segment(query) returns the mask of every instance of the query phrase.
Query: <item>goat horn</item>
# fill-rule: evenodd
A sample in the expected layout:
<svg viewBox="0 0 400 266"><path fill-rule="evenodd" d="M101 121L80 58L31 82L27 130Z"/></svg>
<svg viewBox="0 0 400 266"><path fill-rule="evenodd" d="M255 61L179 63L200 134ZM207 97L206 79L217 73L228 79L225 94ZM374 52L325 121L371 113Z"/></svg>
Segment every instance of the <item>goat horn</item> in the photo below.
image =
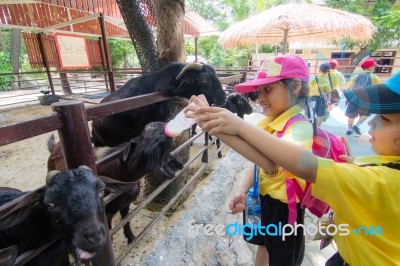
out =
<svg viewBox="0 0 400 266"><path fill-rule="evenodd" d="M91 171L93 170L89 167L85 165L82 165L77 168L79 168L86 169L90 171Z"/></svg>
<svg viewBox="0 0 400 266"><path fill-rule="evenodd" d="M61 172L57 170L51 170L53 171L49 171L46 177L46 184L49 185L51 180L53 176Z"/></svg>
<svg viewBox="0 0 400 266"><path fill-rule="evenodd" d="M201 71L203 66L202 64L196 62L192 62L194 63L187 64L178 75L176 78L176 80L179 80L184 74L186 72L189 70L192 70Z"/></svg>

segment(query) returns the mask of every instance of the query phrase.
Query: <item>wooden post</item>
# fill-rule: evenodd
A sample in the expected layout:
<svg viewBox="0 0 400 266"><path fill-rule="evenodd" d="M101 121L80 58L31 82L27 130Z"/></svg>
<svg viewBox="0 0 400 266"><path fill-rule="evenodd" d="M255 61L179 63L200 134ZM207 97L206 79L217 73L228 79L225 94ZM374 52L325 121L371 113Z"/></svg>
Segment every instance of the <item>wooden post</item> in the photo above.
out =
<svg viewBox="0 0 400 266"><path fill-rule="evenodd" d="M107 43L106 30L105 25L104 16L101 12L99 16L99 21L100 25L102 38L103 42L104 52L106 65L108 74L110 87L110 91L113 92L115 91L115 82L113 73L110 60L110 56Z"/></svg>
<svg viewBox="0 0 400 266"><path fill-rule="evenodd" d="M86 165L90 167L94 173L97 173L96 161L90 138L86 113L83 102L74 100L69 101L65 101L52 104L53 110L58 113L58 115L63 126L58 131L67 168L76 168L82 165ZM104 212L103 221L108 238L103 250L92 261L92 265L99 266L116 266L107 220Z"/></svg>
<svg viewBox="0 0 400 266"><path fill-rule="evenodd" d="M104 48L103 44L102 39L100 36L98 41L100 48L100 53L102 62L103 72L106 68L105 59ZM110 91L108 81L107 73L104 73L104 76L106 88L107 91Z"/></svg>
<svg viewBox="0 0 400 266"><path fill-rule="evenodd" d="M195 37L195 62L198 62L198 37Z"/></svg>
<svg viewBox="0 0 400 266"><path fill-rule="evenodd" d="M73 100L69 101L63 101L52 104L53 110L58 113L58 115L63 125L59 132L60 139L63 150L67 168L76 168L82 165L88 165L95 173L97 172L96 168L95 157L90 138L88 125L86 116L86 112L83 103L80 101Z"/></svg>
<svg viewBox="0 0 400 266"><path fill-rule="evenodd" d="M283 43L282 54L285 55L287 50L287 45L288 37L289 29L284 29L284 34Z"/></svg>
<svg viewBox="0 0 400 266"><path fill-rule="evenodd" d="M240 73L244 76L241 77L239 82L241 83L246 82L247 77L247 73L248 72L244 71Z"/></svg>
<svg viewBox="0 0 400 266"><path fill-rule="evenodd" d="M38 33L37 35L39 47L40 52L42 57L43 63L43 64L45 67L49 82L50 89L52 93L52 95L56 95L55 94L54 86L52 80L47 56L45 50L43 39L43 33Z"/></svg>

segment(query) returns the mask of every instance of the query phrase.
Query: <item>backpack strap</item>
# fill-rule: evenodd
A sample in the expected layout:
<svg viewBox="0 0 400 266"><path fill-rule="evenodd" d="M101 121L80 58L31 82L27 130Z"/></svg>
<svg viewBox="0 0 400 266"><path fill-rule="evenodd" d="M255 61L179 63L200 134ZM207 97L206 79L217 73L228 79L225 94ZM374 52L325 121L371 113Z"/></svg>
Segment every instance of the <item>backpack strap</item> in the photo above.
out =
<svg viewBox="0 0 400 266"><path fill-rule="evenodd" d="M299 115L295 115L289 119L288 120L282 130L278 132L276 136L280 138L282 137L287 129L288 128L292 125L297 122L303 121L307 121L303 116Z"/></svg>
<svg viewBox="0 0 400 266"><path fill-rule="evenodd" d="M299 199L300 202L302 202L304 198L306 193L305 192L310 188L311 184L310 182L306 182L306 185L304 190L302 189L300 185L295 178L291 179L290 178L286 178L285 180L287 193L288 205L288 224L294 225L297 219L297 209L296 194Z"/></svg>
<svg viewBox="0 0 400 266"><path fill-rule="evenodd" d="M321 90L318 82L318 78L316 74L315 76L315 79L319 93L320 97L322 103L326 103L325 102L322 91Z"/></svg>
<svg viewBox="0 0 400 266"><path fill-rule="evenodd" d="M305 194L301 187L295 179L285 178L287 196L288 204L288 224L292 225L296 222L297 218L297 208L296 195L299 197L300 201L303 199ZM296 116L291 117L286 123L283 129L277 133L277 137L281 138L287 129L288 128L292 125L297 122L304 121L308 121L303 117L299 115L294 115Z"/></svg>
<svg viewBox="0 0 400 266"><path fill-rule="evenodd" d="M297 207L296 196L295 181L292 180L294 179L286 178L285 177L286 188L288 204L288 224L294 225L297 219Z"/></svg>
<svg viewBox="0 0 400 266"><path fill-rule="evenodd" d="M259 168L255 163L254 165L253 182L253 187L254 195L252 196L257 196L258 198L259 194Z"/></svg>
<svg viewBox="0 0 400 266"><path fill-rule="evenodd" d="M331 90L333 90L332 82L330 72L328 72L328 77Z"/></svg>

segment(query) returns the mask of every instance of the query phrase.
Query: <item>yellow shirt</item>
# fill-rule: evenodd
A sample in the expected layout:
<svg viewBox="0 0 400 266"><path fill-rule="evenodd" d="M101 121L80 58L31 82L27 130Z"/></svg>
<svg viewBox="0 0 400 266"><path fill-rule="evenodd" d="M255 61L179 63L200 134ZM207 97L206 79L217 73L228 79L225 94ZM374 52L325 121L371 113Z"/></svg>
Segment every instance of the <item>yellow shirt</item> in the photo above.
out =
<svg viewBox="0 0 400 266"><path fill-rule="evenodd" d="M332 88L335 89L340 89L341 85L344 85L345 83L345 79L342 73L338 71L336 70L338 69L331 69L330 72L331 80L332 84Z"/></svg>
<svg viewBox="0 0 400 266"><path fill-rule="evenodd" d="M400 170L393 169L383 166L370 166L360 167L355 164L380 163L400 161L400 156L367 156L358 158L357 157L354 164L343 164L322 158L318 158L318 170L316 182L313 187L313 195L329 204L335 211L335 224L348 224L349 235L344 236L334 235L340 254L344 260L352 266L379 265L385 266L394 265L400 265ZM374 235L366 233L365 227L371 230Z"/></svg>
<svg viewBox="0 0 400 266"><path fill-rule="evenodd" d="M318 84L317 84L315 77L316 76L312 76L310 77L309 86L310 88L309 97L315 96L319 96L320 94L318 89L318 85L321 91L321 93L328 92L332 91L331 90L331 87L329 82L328 75L326 74L318 74L317 76L318 80Z"/></svg>
<svg viewBox="0 0 400 266"><path fill-rule="evenodd" d="M371 85L379 84L383 83L382 82L378 76L374 74L369 71L363 71L363 72L353 76L347 84L347 88L353 88L355 84L355 80L358 75L368 73L370 75L371 79Z"/></svg>
<svg viewBox="0 0 400 266"><path fill-rule="evenodd" d="M295 178L295 176L281 167L277 167L277 172L273 174L268 175L265 171L261 169L260 174L260 194L264 195L268 194L273 198L281 201L287 204L287 196L285 178ZM312 125L306 121L298 121L287 128L281 138L296 144L308 150L311 150L313 140L313 132ZM302 109L299 105L295 105L282 114L274 120L268 117L261 120L258 126L275 135L280 131L282 131L288 120L292 117L300 113ZM296 178L298 182L304 190L305 185L305 181L301 179Z"/></svg>

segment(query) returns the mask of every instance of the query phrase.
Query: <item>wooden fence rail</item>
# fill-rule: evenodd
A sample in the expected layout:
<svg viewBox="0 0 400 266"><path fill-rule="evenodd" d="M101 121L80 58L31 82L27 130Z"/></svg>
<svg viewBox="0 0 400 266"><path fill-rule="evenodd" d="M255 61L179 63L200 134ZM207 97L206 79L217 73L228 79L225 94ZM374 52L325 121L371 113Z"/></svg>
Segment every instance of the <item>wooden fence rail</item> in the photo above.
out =
<svg viewBox="0 0 400 266"><path fill-rule="evenodd" d="M151 94L134 97L110 103L100 104L96 106L85 109L82 102L78 101L66 101L53 104L54 114L47 116L20 123L15 123L0 127L0 146L6 145L11 143L53 131L58 130L66 162L68 168L75 168L81 165L87 165L96 171L96 163L90 139L89 131L87 122L90 120L121 112L157 102L168 100L168 98L164 97L158 93ZM116 265L111 243L109 239L105 249L93 264L96 265ZM21 201L17 199L1 207L0 208L0 218ZM40 251L36 250L26 254L19 258L17 265L22 265Z"/></svg>

